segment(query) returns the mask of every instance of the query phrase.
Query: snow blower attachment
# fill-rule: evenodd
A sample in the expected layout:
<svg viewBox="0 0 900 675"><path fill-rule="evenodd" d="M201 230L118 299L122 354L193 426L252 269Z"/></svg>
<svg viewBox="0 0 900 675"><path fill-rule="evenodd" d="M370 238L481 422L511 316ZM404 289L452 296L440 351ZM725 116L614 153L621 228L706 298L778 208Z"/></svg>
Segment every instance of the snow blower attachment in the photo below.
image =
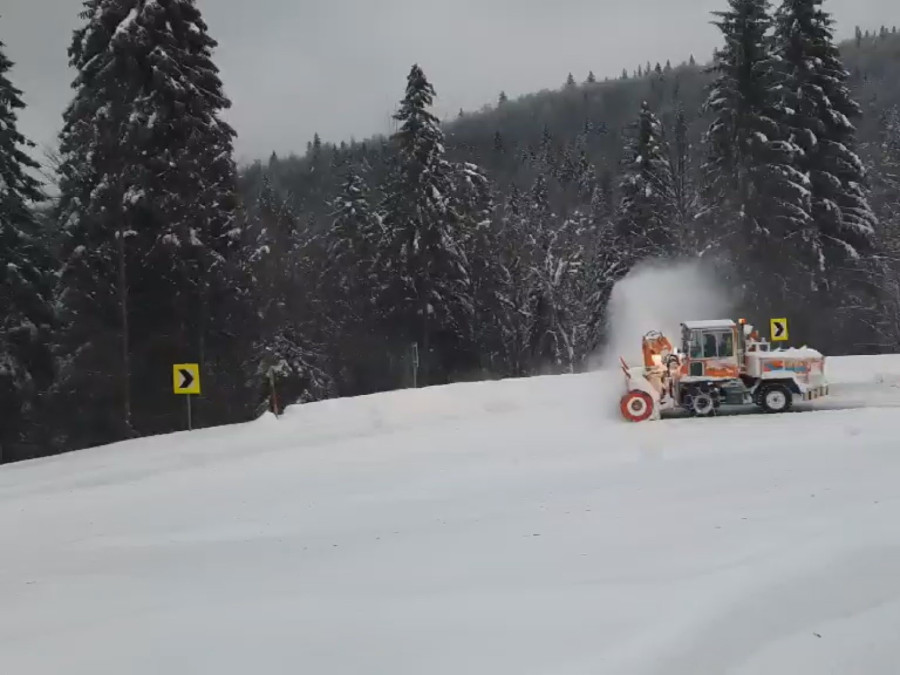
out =
<svg viewBox="0 0 900 675"><path fill-rule="evenodd" d="M679 352L661 332L652 331L644 335L642 342L643 365L630 366L620 358L627 390L620 400L620 412L626 420L637 422L660 418L663 412L682 410L693 416L704 417L716 414L722 406L755 405L768 413L785 412L792 407L795 397L810 400L829 394L824 371L825 357L816 350L805 348L772 349L746 321L721 320L685 322L681 324L682 346Z"/></svg>

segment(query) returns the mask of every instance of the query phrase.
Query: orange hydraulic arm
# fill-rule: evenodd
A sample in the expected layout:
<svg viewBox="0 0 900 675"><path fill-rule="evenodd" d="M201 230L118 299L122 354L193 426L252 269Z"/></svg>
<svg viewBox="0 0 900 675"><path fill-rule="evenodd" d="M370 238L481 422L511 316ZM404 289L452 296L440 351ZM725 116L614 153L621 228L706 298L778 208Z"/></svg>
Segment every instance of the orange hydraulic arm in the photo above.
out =
<svg viewBox="0 0 900 675"><path fill-rule="evenodd" d="M662 333L655 331L651 331L644 336L642 342L642 348L645 367L649 368L662 365L665 361L666 357L673 353L673 347L671 343Z"/></svg>

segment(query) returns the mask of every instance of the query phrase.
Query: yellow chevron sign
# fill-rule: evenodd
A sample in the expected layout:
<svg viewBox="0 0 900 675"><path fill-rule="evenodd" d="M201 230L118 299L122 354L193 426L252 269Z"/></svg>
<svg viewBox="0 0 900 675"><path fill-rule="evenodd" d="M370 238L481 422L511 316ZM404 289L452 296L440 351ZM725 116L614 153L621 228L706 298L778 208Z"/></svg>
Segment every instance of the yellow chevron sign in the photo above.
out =
<svg viewBox="0 0 900 675"><path fill-rule="evenodd" d="M201 391L199 369L199 364L193 363L177 364L173 365L173 390L175 394L192 395L199 395Z"/></svg>
<svg viewBox="0 0 900 675"><path fill-rule="evenodd" d="M788 341L788 323L786 318L774 318L770 320L771 342L780 341Z"/></svg>

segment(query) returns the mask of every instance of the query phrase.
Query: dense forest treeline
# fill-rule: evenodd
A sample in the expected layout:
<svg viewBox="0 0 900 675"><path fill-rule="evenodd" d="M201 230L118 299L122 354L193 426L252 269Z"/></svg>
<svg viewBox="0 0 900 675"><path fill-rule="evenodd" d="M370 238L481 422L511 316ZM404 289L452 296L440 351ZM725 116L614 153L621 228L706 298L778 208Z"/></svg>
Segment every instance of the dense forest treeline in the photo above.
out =
<svg viewBox="0 0 900 675"><path fill-rule="evenodd" d="M193 0L107 2L87 0L68 53L76 75L73 98L65 112L54 176L60 195L48 204L26 141L15 129L21 97L0 44L0 238L0 461L10 461L184 428L184 402L172 395L172 363L200 362L204 392L194 403L195 424L210 425L252 419L274 403L283 404L463 380L582 370L605 341L607 301L615 283L643 260L703 259L748 318L789 315L794 336L833 354L900 349L900 39L893 28L862 32L838 47L821 0L725 0L715 19L723 40L711 63L644 64L613 79L562 77L562 88L511 100L501 92L496 103L442 124L432 113L436 90L418 65L410 69L389 136L335 145L313 138L305 151L238 168L233 160L234 131L220 117L229 104L213 60L215 44Z"/></svg>

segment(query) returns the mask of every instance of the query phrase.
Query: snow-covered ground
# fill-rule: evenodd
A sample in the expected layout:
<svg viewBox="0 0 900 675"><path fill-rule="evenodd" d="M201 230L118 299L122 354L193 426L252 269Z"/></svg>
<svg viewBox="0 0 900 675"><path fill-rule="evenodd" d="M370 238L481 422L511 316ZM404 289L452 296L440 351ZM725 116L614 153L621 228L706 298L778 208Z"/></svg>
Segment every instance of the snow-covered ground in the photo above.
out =
<svg viewBox="0 0 900 675"><path fill-rule="evenodd" d="M900 417L900 356L830 358L834 396L778 417L755 414L628 425L617 418L618 375L598 374L461 385L316 404L290 409L284 418L133 442L0 468L0 672L18 675L343 674L708 674L895 673L900 659Z"/></svg>

